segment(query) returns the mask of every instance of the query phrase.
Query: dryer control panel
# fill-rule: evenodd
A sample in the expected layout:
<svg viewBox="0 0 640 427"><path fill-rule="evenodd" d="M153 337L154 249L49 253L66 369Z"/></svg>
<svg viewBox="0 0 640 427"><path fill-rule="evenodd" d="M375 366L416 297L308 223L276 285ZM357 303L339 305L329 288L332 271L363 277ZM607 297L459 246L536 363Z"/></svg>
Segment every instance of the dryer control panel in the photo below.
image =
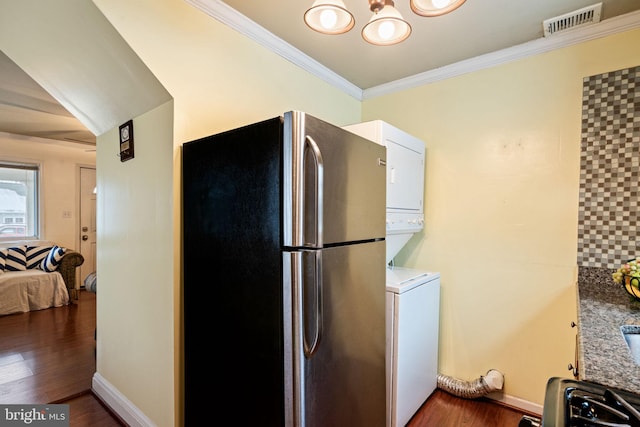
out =
<svg viewBox="0 0 640 427"><path fill-rule="evenodd" d="M424 226L424 214L404 213L399 213L387 212L386 219L386 233L388 234L412 232L419 232Z"/></svg>

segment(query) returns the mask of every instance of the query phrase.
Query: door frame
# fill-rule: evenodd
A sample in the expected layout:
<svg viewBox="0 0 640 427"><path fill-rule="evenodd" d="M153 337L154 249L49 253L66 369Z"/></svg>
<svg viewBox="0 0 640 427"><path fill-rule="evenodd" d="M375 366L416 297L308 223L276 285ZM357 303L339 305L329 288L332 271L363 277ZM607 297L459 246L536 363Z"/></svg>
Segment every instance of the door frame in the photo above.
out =
<svg viewBox="0 0 640 427"><path fill-rule="evenodd" d="M82 169L90 169L95 170L97 169L96 165L86 164L77 164L77 176L78 182L76 195L77 199L77 208L75 236L75 240L77 245L77 251L82 253L82 233L81 229L82 225L82 216L81 218L82 210ZM79 283L78 287L82 287L84 278L85 277L81 277L81 267L76 270L76 283ZM97 265L97 255L95 261ZM97 234L96 236L96 245L97 243ZM82 255L86 258L86 254ZM93 267L97 270L97 266ZM97 208L96 210L96 216L97 214ZM97 181L96 186L97 188ZM97 217L96 222L97 224Z"/></svg>

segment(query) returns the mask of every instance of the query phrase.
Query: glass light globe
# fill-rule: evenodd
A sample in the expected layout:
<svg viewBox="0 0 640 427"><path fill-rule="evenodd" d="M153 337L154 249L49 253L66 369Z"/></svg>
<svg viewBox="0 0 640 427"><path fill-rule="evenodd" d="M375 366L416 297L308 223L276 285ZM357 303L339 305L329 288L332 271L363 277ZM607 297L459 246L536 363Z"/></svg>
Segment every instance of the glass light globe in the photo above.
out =
<svg viewBox="0 0 640 427"><path fill-rule="evenodd" d="M312 29L324 34L341 34L350 30L355 25L355 20L352 14L345 7L343 0L315 0L311 8L306 11L304 15L304 22Z"/></svg>
<svg viewBox="0 0 640 427"><path fill-rule="evenodd" d="M321 12L320 17L320 22L322 26L326 29L332 29L336 26L337 20L337 16L336 12L330 9L326 9Z"/></svg>
<svg viewBox="0 0 640 427"><path fill-rule="evenodd" d="M441 9L448 6L450 4L450 0L432 0L433 5L437 8L440 9Z"/></svg>
<svg viewBox="0 0 640 427"><path fill-rule="evenodd" d="M421 16L433 17L447 14L455 10L463 4L464 4L466 0L410 0L410 6L413 12Z"/></svg>
<svg viewBox="0 0 640 427"><path fill-rule="evenodd" d="M411 26L402 17L399 11L398 12L392 4L387 4L380 12L374 13L369 22L362 30L362 36L366 41L375 45L392 45L403 41L411 34Z"/></svg>
<svg viewBox="0 0 640 427"><path fill-rule="evenodd" d="M377 31L380 38L384 40L388 40L392 37L395 32L395 26L393 22L389 21L385 21L380 24Z"/></svg>

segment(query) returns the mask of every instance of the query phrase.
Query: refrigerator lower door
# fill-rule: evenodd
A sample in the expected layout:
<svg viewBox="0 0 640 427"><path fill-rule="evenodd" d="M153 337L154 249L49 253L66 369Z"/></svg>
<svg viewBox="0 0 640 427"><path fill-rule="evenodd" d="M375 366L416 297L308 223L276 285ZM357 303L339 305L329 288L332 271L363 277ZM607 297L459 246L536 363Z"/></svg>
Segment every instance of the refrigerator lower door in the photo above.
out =
<svg viewBox="0 0 640 427"><path fill-rule="evenodd" d="M381 427L385 426L385 241L365 243L327 248L320 250L303 250L283 253L284 283L291 283L293 343L291 367L286 370L293 395L288 400L293 415L286 417L289 425L300 427L352 426Z"/></svg>

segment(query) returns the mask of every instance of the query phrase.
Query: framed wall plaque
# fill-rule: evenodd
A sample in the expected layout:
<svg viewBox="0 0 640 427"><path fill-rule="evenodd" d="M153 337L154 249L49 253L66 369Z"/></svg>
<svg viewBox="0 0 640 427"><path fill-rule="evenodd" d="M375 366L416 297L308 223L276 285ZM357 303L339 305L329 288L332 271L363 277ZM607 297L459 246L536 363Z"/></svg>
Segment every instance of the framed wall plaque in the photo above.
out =
<svg viewBox="0 0 640 427"><path fill-rule="evenodd" d="M123 162L134 158L134 143L133 124L133 120L128 121L119 127L120 149L120 158L121 162Z"/></svg>

